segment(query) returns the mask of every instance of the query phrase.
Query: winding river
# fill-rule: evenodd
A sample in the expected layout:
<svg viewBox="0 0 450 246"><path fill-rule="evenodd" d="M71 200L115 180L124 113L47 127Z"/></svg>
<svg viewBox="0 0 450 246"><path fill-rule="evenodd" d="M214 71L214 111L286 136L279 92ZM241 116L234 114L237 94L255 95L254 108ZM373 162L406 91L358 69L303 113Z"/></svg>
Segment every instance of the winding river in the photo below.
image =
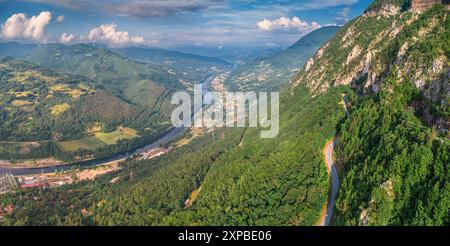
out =
<svg viewBox="0 0 450 246"><path fill-rule="evenodd" d="M184 131L186 127L174 127L169 130L163 136L152 142L144 146L142 146L126 151L114 154L110 156L102 158L71 163L45 167L28 168L14 168L0 167L0 173L6 172L15 175L28 175L46 173L52 173L71 170L82 168L91 167L102 165L106 163L131 157L135 156L147 151L168 143L172 141L181 135ZM201 84L202 84L202 94L208 93L208 86L212 80L216 75L212 75L204 80ZM197 112L200 108L196 108L193 112Z"/></svg>

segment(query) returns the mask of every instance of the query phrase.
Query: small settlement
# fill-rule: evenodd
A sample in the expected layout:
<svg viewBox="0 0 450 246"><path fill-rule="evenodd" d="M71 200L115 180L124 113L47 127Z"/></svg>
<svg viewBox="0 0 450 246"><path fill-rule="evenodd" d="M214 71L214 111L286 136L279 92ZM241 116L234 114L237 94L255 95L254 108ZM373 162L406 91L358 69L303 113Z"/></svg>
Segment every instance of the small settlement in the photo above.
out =
<svg viewBox="0 0 450 246"><path fill-rule="evenodd" d="M0 194L4 193L13 192L20 188L28 188L35 187L52 188L85 180L93 180L99 176L121 169L120 163L126 160L126 158L105 163L91 168L73 170L60 173L47 173L30 175L16 176L9 173L0 173ZM136 160L145 160L154 158L166 154L172 150L172 147L166 148L160 148L151 149L133 157Z"/></svg>

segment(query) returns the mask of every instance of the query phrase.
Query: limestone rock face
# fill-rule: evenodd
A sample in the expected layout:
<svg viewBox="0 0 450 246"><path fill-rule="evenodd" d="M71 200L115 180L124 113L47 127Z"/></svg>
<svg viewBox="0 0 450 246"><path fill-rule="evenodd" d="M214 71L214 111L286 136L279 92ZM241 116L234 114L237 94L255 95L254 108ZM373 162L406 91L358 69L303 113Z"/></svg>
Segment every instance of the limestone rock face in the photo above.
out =
<svg viewBox="0 0 450 246"><path fill-rule="evenodd" d="M447 5L449 1L447 0L411 0L411 10L415 12L422 12L424 11L433 5L437 3L447 3Z"/></svg>

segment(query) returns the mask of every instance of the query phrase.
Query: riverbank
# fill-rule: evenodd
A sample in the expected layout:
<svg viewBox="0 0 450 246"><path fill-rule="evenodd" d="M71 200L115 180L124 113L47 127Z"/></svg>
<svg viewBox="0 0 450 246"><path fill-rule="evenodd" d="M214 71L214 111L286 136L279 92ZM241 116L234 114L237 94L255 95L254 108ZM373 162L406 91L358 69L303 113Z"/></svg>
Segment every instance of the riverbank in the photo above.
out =
<svg viewBox="0 0 450 246"><path fill-rule="evenodd" d="M54 188L63 185L75 183L86 180L93 180L100 176L122 169L121 163L125 162L128 158L117 159L91 168L70 170L70 171L58 173L48 173L25 175L18 175L14 177L21 188L40 187L47 187ZM134 157L135 160L143 160L155 158L171 152L172 148L157 148L155 149L151 149L140 154ZM118 177L114 178L117 180Z"/></svg>
<svg viewBox="0 0 450 246"><path fill-rule="evenodd" d="M46 158L31 160L25 160L18 162L12 162L9 160L0 160L0 168L42 168L46 167L62 165L67 164L63 162L52 157L48 157L50 158Z"/></svg>

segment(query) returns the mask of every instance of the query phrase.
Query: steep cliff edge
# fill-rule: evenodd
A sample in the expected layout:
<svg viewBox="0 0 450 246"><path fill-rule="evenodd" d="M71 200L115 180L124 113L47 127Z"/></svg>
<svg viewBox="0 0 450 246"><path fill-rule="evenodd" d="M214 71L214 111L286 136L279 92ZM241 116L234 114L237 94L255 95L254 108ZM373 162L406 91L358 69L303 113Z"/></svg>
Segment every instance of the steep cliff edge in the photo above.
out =
<svg viewBox="0 0 450 246"><path fill-rule="evenodd" d="M318 96L338 85L347 85L353 88L355 95L349 95L351 107L350 116L342 125L338 126L340 137L336 147L336 156L338 164L342 165L342 183L336 204L334 223L342 225L448 225L450 221L450 168L449 163L450 143L449 139L450 103L449 69L450 37L449 5L444 1L414 1L380 0L374 2L363 15L351 21L329 42L322 47L291 82L291 88L301 85L307 86L313 96Z"/></svg>
<svg viewBox="0 0 450 246"><path fill-rule="evenodd" d="M309 60L304 68L291 83L291 88L303 82L315 96L325 91L331 86L340 85L351 85L358 94L378 94L383 87L383 91L389 93L393 91L392 84L384 83L388 78L395 78L400 83L411 83L420 90L424 97L429 101L427 107L421 109L424 117L430 124L439 124L438 128L448 128L448 124L444 118L448 117L448 110L450 91L448 80L450 75L448 55L449 49L449 35L448 4L434 3L439 1L412 1L410 6L404 10L407 1L391 1L383 0L374 2L363 15L349 22L331 41L326 44Z"/></svg>

